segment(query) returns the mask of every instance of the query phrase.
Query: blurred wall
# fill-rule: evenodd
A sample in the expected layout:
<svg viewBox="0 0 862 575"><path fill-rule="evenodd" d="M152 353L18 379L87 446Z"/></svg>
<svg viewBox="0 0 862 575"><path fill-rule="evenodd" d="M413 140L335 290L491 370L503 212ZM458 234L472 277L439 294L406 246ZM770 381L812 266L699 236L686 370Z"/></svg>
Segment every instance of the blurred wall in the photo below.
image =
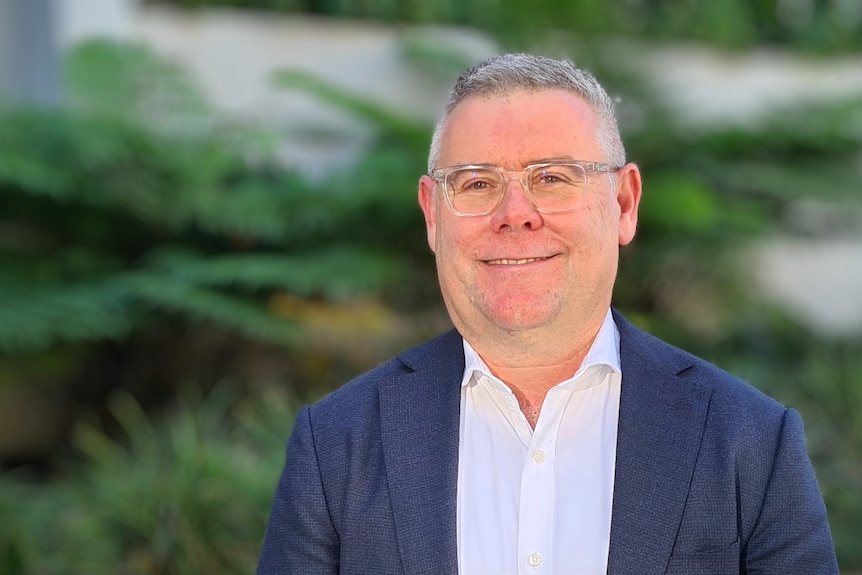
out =
<svg viewBox="0 0 862 575"><path fill-rule="evenodd" d="M92 37L111 38L122 40L129 40L133 38L133 24L140 14L138 0L53 0L57 3L57 16L59 24L57 30L59 42L63 48L67 48L80 40Z"/></svg>
<svg viewBox="0 0 862 575"><path fill-rule="evenodd" d="M451 78L438 82L425 71L413 69L402 55L405 39L442 43L462 54L466 60L477 62L494 53L496 48L490 41L477 33L465 30L401 28L374 23L298 16L286 17L263 13L215 10L186 13L164 8L149 7L139 11L135 24L135 35L146 44L192 71L216 106L231 116L265 123L279 131L282 143L281 156L285 162L312 174L324 172L357 156L370 135L367 128L342 112L299 92L275 89L271 74L282 69L300 70L311 73L335 85L385 105L407 116L433 120L441 109Z"/></svg>
<svg viewBox="0 0 862 575"><path fill-rule="evenodd" d="M38 105L52 105L57 103L61 96L61 85L59 79L60 50L58 40L57 0L0 0L0 99L15 102L25 102Z"/></svg>

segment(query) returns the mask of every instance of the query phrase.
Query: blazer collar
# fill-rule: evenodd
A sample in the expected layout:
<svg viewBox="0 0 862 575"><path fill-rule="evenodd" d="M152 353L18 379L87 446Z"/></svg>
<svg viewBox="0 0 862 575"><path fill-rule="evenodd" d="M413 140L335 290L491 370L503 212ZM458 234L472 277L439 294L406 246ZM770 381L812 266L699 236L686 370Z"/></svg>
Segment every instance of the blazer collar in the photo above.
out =
<svg viewBox="0 0 862 575"><path fill-rule="evenodd" d="M674 348L635 328L619 314L614 313L621 339L622 380L608 570L612 573L664 572L678 531L694 469L712 389L708 384L695 381L683 381L680 376L695 363L693 356Z"/></svg>
<svg viewBox="0 0 862 575"><path fill-rule="evenodd" d="M405 573L421 575L457 574L457 535L456 498L460 412L460 384L464 368L464 356L461 336L453 330L399 356L407 374L379 382L382 446L401 560Z"/></svg>
<svg viewBox="0 0 862 575"><path fill-rule="evenodd" d="M711 387L704 383L681 380L680 376L693 365L696 359L635 328L615 310L614 315L620 334L620 356L623 373L608 568L609 573L643 572L645 566L667 565L681 519L705 422ZM457 574L457 485L460 412L460 387L464 366L463 340L457 332L451 331L399 356L406 374L380 382L381 431L384 457L402 564L406 573L434 575Z"/></svg>

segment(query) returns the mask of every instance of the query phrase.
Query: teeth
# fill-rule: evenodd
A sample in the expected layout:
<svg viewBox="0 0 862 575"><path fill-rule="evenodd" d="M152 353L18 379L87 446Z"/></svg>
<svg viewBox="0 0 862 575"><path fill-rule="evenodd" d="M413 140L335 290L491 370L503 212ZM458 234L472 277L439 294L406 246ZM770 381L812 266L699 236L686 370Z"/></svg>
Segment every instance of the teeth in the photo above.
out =
<svg viewBox="0 0 862 575"><path fill-rule="evenodd" d="M520 259L516 260L512 259L505 259L489 260L487 263L491 265L521 265L533 262L542 260L547 258L528 258L524 259Z"/></svg>

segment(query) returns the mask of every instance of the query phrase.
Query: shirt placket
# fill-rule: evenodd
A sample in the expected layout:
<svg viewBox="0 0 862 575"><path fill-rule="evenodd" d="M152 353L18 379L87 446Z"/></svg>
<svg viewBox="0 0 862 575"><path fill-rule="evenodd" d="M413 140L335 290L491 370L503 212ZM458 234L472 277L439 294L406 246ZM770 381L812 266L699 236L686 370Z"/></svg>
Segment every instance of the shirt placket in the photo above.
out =
<svg viewBox="0 0 862 575"><path fill-rule="evenodd" d="M554 537L554 513L556 482L555 477L556 441L562 416L570 390L566 387L550 389L545 399L537 426L528 445L521 482L519 513L518 546L518 575L544 575L552 573L552 565Z"/></svg>

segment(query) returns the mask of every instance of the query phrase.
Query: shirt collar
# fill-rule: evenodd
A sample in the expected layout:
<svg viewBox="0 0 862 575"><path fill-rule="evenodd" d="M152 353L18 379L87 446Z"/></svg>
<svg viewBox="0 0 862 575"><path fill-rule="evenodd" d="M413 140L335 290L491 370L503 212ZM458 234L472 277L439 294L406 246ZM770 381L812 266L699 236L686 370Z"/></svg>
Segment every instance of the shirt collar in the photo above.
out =
<svg viewBox="0 0 862 575"><path fill-rule="evenodd" d="M620 339L619 332L609 309L592 345L583 362L576 373L571 376L572 380L591 367L599 365L606 365L616 372L621 374L620 345ZM461 385L464 386L471 382L474 371L492 377L491 371L482 359L467 341L463 339L465 359L465 367Z"/></svg>

